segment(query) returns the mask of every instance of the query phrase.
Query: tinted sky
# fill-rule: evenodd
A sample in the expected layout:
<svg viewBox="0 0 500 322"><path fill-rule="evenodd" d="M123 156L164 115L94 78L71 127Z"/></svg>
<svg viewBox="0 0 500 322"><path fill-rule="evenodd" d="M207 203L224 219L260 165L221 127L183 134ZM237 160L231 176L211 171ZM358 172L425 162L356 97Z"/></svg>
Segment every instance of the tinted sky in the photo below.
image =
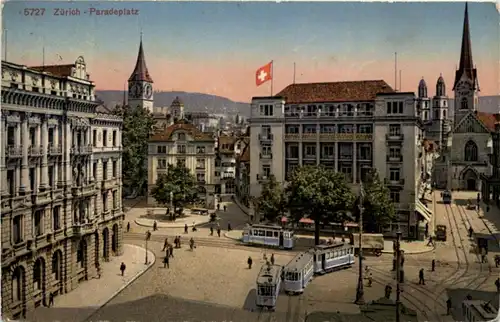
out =
<svg viewBox="0 0 500 322"><path fill-rule="evenodd" d="M435 82L442 72L450 92L456 66L459 60L464 8L464 3L317 3L170 2L11 2L4 3L3 25L8 31L8 60L27 65L42 65L42 47L45 47L45 64L59 64L59 55L63 58L62 63L73 63L79 55L83 55L98 89L122 89L135 64L141 28L148 68L158 90L181 90L216 94L240 101L247 101L253 96L270 94L268 83L256 88L254 79L256 69L274 59L274 90L280 90L293 81L293 64L296 63L296 82L307 82L374 79L383 79L394 86L394 52L398 52L398 69L402 69L402 91L415 91L420 78L425 77L430 93L434 94ZM469 3L469 10L474 62L477 66L482 96L498 94L499 17L494 4L482 3ZM90 8L103 9L137 9L139 15L99 16L90 13ZM54 16L54 8L80 10L79 16ZM24 8L45 8L44 16L26 16Z"/></svg>

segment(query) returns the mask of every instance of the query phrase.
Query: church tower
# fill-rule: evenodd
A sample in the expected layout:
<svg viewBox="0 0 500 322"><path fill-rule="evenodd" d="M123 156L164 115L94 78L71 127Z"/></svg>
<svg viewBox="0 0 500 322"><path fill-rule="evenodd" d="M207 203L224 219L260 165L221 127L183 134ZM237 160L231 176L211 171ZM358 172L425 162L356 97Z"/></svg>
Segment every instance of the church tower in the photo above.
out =
<svg viewBox="0 0 500 322"><path fill-rule="evenodd" d="M444 147L448 145L447 139L448 135L451 130L449 118L448 103L448 98L446 95L446 88L444 80L441 74L436 83L436 90L435 95L432 99L432 117L433 119L432 130L435 134L433 139L442 147Z"/></svg>
<svg viewBox="0 0 500 322"><path fill-rule="evenodd" d="M417 105L419 108L421 118L424 123L425 124L431 121L430 106L430 101L428 97L426 81L422 78L419 83L418 88L418 94Z"/></svg>
<svg viewBox="0 0 500 322"><path fill-rule="evenodd" d="M456 72L453 90L455 95L454 120L456 125L463 117L472 111L476 111L477 99L477 95L479 90L479 86L477 76L477 71L473 64L472 51L468 13L468 6L466 2L465 9L462 39L459 67Z"/></svg>
<svg viewBox="0 0 500 322"><path fill-rule="evenodd" d="M146 109L152 113L153 111L153 81L149 73L146 65L145 58L142 41L142 34L141 36L139 50L136 64L133 72L130 77L128 81L128 105L131 107L135 107L139 106Z"/></svg>

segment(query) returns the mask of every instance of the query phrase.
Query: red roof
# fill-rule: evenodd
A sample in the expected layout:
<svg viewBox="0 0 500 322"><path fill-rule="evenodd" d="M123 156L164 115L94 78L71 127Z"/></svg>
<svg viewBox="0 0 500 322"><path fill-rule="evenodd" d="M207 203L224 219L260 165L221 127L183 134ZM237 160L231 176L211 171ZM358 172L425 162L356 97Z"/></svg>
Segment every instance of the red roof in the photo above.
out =
<svg viewBox="0 0 500 322"><path fill-rule="evenodd" d="M488 130L493 131L495 130L495 123L497 123L497 118L499 118L500 114L495 114L477 111L476 110L476 115L477 117Z"/></svg>
<svg viewBox="0 0 500 322"><path fill-rule="evenodd" d="M55 65L37 66L29 67L29 69L32 69L41 72L46 72L51 74L55 76L64 77L72 76L72 68L75 67L74 64L66 64L64 65Z"/></svg>
<svg viewBox="0 0 500 322"><path fill-rule="evenodd" d="M393 93L394 91L384 80L367 80L365 81L352 81L338 82L291 84L276 95L284 98L288 104L310 103L333 102L364 101L373 101L378 93Z"/></svg>
<svg viewBox="0 0 500 322"><path fill-rule="evenodd" d="M159 142L170 141L173 133L178 130L182 130L188 133L192 136L194 141L212 141L213 139L212 134L207 132L202 132L192 124L184 120L180 120L161 131L155 133L150 137L149 142Z"/></svg>

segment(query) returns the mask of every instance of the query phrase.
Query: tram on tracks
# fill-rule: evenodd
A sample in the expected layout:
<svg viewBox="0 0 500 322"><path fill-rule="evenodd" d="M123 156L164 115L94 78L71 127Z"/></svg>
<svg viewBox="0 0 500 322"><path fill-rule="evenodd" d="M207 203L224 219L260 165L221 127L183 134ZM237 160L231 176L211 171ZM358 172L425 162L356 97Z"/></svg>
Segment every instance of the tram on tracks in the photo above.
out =
<svg viewBox="0 0 500 322"><path fill-rule="evenodd" d="M295 243L295 239L293 231L285 229L278 225L274 225L254 224L245 227L242 234L242 242L245 244L256 245L280 248L287 249L292 249Z"/></svg>
<svg viewBox="0 0 500 322"><path fill-rule="evenodd" d="M324 274L336 270L344 268L348 268L354 264L354 246L347 243L332 243L334 244L319 245L315 246L312 250L313 254L314 266L314 274Z"/></svg>
<svg viewBox="0 0 500 322"><path fill-rule="evenodd" d="M260 308L266 308L272 312L275 308L278 296L279 296L282 278L282 274L283 270L282 266L267 263L262 266L256 281L257 294L256 297L256 306Z"/></svg>
<svg viewBox="0 0 500 322"><path fill-rule="evenodd" d="M284 291L288 294L301 294L313 278L314 272L314 250L308 250L310 251L300 253L295 256L283 269L283 287Z"/></svg>

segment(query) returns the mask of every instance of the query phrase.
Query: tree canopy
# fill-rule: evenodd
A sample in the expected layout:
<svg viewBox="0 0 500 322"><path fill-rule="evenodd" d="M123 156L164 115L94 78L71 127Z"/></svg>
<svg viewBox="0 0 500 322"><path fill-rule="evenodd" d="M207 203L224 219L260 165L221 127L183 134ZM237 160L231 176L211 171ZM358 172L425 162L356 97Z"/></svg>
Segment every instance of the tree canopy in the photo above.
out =
<svg viewBox="0 0 500 322"><path fill-rule="evenodd" d="M277 182L275 176L271 175L269 179L263 186L261 196L255 200L255 206L258 212L263 215L264 218L270 221L274 222L277 218L285 215L287 206L287 200L284 189L281 183Z"/></svg>
<svg viewBox="0 0 500 322"><path fill-rule="evenodd" d="M290 214L294 216L293 220L297 221L304 217L309 218L315 222L315 243L319 245L320 229L320 224L329 222L342 223L349 219L347 212L351 210L355 200L356 199L343 174L334 171L320 166L303 166L298 168L292 173L288 187L286 189L288 196L288 207L290 210Z"/></svg>
<svg viewBox="0 0 500 322"><path fill-rule="evenodd" d="M166 173L158 176L155 187L151 190L151 194L159 204L168 205L171 201L174 209L172 210L178 210L180 214L181 214L184 207L188 204L195 201L197 197L197 187L198 185L196 179L193 174L191 174L189 169L180 164L176 165L168 164ZM171 200L171 196L174 198Z"/></svg>
<svg viewBox="0 0 500 322"><path fill-rule="evenodd" d="M151 133L154 122L152 116L146 109L139 107L117 106L114 113L123 118L122 139L122 171L124 190L131 194L140 193L147 187L147 166L148 144L149 137Z"/></svg>
<svg viewBox="0 0 500 322"><path fill-rule="evenodd" d="M368 174L366 179L363 183L364 192L363 205L364 210L363 213L363 228L365 232L372 233L379 233L383 225L387 224L395 219L395 208L390 196L390 191L388 188L380 178L376 169L372 169Z"/></svg>

